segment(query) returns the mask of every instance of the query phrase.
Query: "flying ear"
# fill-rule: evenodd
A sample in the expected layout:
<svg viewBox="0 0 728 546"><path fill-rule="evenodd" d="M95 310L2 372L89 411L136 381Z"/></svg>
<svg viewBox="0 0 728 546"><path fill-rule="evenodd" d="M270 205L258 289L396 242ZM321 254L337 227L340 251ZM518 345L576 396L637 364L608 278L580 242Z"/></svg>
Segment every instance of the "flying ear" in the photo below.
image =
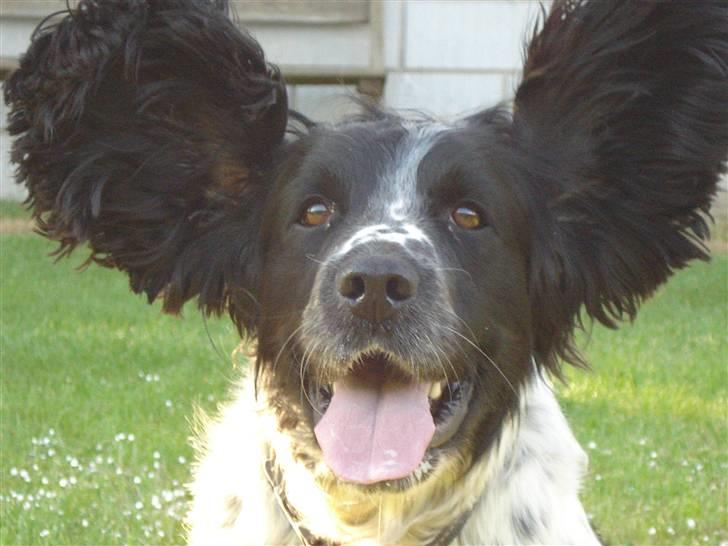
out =
<svg viewBox="0 0 728 546"><path fill-rule="evenodd" d="M260 212L268 187L266 177L274 152L282 143L287 121L286 89L276 69L266 63L260 46L228 20L226 2L218 0L84 0L60 22L38 30L18 69L5 84L5 99L10 107L9 132L16 137L12 153L19 177L29 190L29 202L43 234L59 242L58 255L66 255L80 243L89 242L92 261L128 273L132 290L145 293L150 301L161 296L165 312L178 312L186 301L197 295L202 311L218 313L227 308L240 327L252 326L250 293L255 283Z"/></svg>
<svg viewBox="0 0 728 546"><path fill-rule="evenodd" d="M532 257L532 277L537 351L546 362L554 354L575 362L579 358L570 348L570 337L582 304L589 315L610 326L623 317L634 317L638 304L688 260L707 257L703 242L709 234L705 218L728 152L728 3L721 0L680 2L618 0L610 1L557 0L528 47L522 83L518 86L514 107L513 134L521 162L526 166L531 209L538 218Z"/></svg>

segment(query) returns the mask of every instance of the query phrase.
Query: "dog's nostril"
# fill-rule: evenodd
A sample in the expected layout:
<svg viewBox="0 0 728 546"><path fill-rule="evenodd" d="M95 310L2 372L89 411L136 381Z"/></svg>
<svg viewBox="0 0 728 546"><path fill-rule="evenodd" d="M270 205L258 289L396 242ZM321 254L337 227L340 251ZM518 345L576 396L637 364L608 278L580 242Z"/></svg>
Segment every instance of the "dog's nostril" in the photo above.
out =
<svg viewBox="0 0 728 546"><path fill-rule="evenodd" d="M354 273L343 277L339 285L339 291L341 295L348 299L354 300L354 301L358 300L364 296L366 287L365 281L362 275Z"/></svg>
<svg viewBox="0 0 728 546"><path fill-rule="evenodd" d="M413 295L414 292L412 283L405 277L398 275L391 275L386 282L386 295L391 301L400 302L410 299Z"/></svg>

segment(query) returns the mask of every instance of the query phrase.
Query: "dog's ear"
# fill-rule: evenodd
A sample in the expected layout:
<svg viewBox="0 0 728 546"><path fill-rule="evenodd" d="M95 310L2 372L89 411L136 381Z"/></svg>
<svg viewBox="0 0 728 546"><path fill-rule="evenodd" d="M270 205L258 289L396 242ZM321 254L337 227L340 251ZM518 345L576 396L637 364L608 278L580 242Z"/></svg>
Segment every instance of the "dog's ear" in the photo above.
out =
<svg viewBox="0 0 728 546"><path fill-rule="evenodd" d="M531 269L537 351L542 359L555 366L556 355L577 362L579 357L571 348L571 334L583 305L587 313L606 325L635 314L638 304L674 272L692 259L707 257L703 242L709 234L705 218L728 152L728 4L724 0L680 2L618 0L602 1L556 0L528 46L523 78L515 98L512 130L520 165L525 168L530 212L536 217Z"/></svg>
<svg viewBox="0 0 728 546"><path fill-rule="evenodd" d="M218 0L84 0L59 23L37 30L31 45L5 87L5 100L10 105L9 132L16 137L12 154L20 179L29 189L29 202L43 234L60 242L58 255L66 255L80 243L89 242L91 261L127 272L133 290L164 301L164 310L177 313L186 301L197 295L203 312L229 310L240 327L251 327L250 310L258 251L257 244L261 212L269 186L266 175L283 140L287 121L286 90L277 70L266 63L259 45L228 20L226 2Z"/></svg>

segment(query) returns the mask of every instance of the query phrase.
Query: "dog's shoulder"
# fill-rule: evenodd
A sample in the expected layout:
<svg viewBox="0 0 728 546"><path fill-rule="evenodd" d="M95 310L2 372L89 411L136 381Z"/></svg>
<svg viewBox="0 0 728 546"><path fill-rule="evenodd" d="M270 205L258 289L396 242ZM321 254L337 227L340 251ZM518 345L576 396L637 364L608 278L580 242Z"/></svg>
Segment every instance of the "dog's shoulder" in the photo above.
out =
<svg viewBox="0 0 728 546"><path fill-rule="evenodd" d="M261 429L266 424L256 408L251 384L242 380L234 392L234 400L222 406L217 416L198 415L196 428L200 431L195 440L198 456L190 489L194 500L185 522L190 545L209 545L298 544L297 540L285 515L279 508L265 473L267 455Z"/></svg>
<svg viewBox="0 0 728 546"><path fill-rule="evenodd" d="M599 544L578 497L582 479L587 470L588 458L572 433L550 385L537 375L523 391L519 412L512 425L504 427L500 441L489 458L494 465L481 496L468 522L455 544L522 544L527 543L550 544Z"/></svg>

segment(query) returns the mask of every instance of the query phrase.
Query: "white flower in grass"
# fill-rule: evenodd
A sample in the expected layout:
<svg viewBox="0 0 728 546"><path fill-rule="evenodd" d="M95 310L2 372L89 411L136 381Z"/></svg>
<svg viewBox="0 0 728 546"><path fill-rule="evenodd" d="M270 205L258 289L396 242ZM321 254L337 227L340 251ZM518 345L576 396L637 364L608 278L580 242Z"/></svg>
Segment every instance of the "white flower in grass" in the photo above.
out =
<svg viewBox="0 0 728 546"><path fill-rule="evenodd" d="M16 477L14 476L18 476L18 472L17 468L14 467L10 469L10 475Z"/></svg>
<svg viewBox="0 0 728 546"><path fill-rule="evenodd" d="M54 428L49 428L48 433L50 436L54 436L55 434L55 432Z"/></svg>
<svg viewBox="0 0 728 546"><path fill-rule="evenodd" d="M75 485L77 482L77 480L75 476L71 476L69 479L69 483L72 485Z"/></svg>
<svg viewBox="0 0 728 546"><path fill-rule="evenodd" d="M666 530L668 534L673 535L675 535L675 530L670 526L668 526Z"/></svg>
<svg viewBox="0 0 728 546"><path fill-rule="evenodd" d="M134 506L136 510L141 510L144 508L144 504L140 501L137 501Z"/></svg>
<svg viewBox="0 0 728 546"><path fill-rule="evenodd" d="M587 444L589 449L593 449L592 450L597 448L597 446L596 442L592 441L591 441Z"/></svg>
<svg viewBox="0 0 728 546"><path fill-rule="evenodd" d="M651 451L650 456L653 459L657 458L658 455L656 451Z"/></svg>
<svg viewBox="0 0 728 546"><path fill-rule="evenodd" d="M185 464L186 462L186 458L183 456L179 456L178 458L178 462L181 464Z"/></svg>
<svg viewBox="0 0 728 546"><path fill-rule="evenodd" d="M87 519L82 519L81 522L81 526L85 528L87 528L89 525L89 523Z"/></svg>
<svg viewBox="0 0 728 546"><path fill-rule="evenodd" d="M123 472L122 468L118 467L117 467L115 471L115 474L118 475L122 475L123 473Z"/></svg>
<svg viewBox="0 0 728 546"><path fill-rule="evenodd" d="M687 525L689 529L695 529L696 525L695 519L689 518L687 520Z"/></svg>
<svg viewBox="0 0 728 546"><path fill-rule="evenodd" d="M133 483L137 485L141 483L141 478L139 476L135 476L133 479Z"/></svg>
<svg viewBox="0 0 728 546"><path fill-rule="evenodd" d="M642 446L646 445L647 441L644 437L640 439L638 443Z"/></svg>
<svg viewBox="0 0 728 546"><path fill-rule="evenodd" d="M65 478L63 478L59 480L59 486L62 488L66 488L68 485L68 480Z"/></svg>
<svg viewBox="0 0 728 546"><path fill-rule="evenodd" d="M161 456L159 452L158 451L154 451L153 456L154 459L160 459Z"/></svg>
<svg viewBox="0 0 728 546"><path fill-rule="evenodd" d="M160 510L162 507L159 497L157 495L153 495L151 499L151 503L152 507L158 510Z"/></svg>
<svg viewBox="0 0 728 546"><path fill-rule="evenodd" d="M51 448L49 448L47 452L48 457L53 457L56 453L55 449Z"/></svg>
<svg viewBox="0 0 728 546"><path fill-rule="evenodd" d="M165 405L167 408L171 408L173 404L171 400L170 401L169 399L165 401Z"/></svg>
<svg viewBox="0 0 728 546"><path fill-rule="evenodd" d="M647 532L648 532L648 535L653 536L657 533L656 528L652 527L650 527Z"/></svg>
<svg viewBox="0 0 728 546"><path fill-rule="evenodd" d="M39 534L41 538L45 538L45 537L49 536L50 532L48 529L42 529Z"/></svg>
<svg viewBox="0 0 728 546"><path fill-rule="evenodd" d="M41 479L41 483L44 485L48 485L49 483L49 481L47 477L43 476Z"/></svg>

